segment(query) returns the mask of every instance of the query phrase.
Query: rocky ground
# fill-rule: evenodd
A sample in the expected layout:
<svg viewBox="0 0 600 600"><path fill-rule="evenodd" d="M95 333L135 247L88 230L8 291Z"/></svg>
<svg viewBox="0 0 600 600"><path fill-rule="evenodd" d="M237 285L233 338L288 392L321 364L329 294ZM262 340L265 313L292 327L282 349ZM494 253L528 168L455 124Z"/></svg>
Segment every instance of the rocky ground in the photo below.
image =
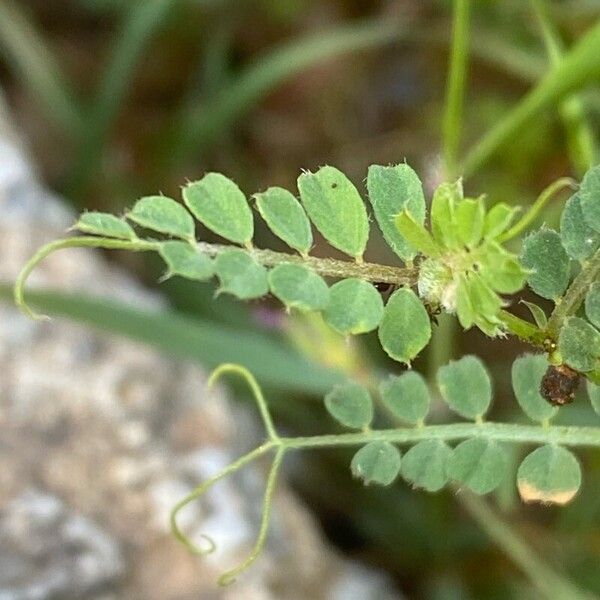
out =
<svg viewBox="0 0 600 600"><path fill-rule="evenodd" d="M59 319L37 323L20 315L9 303L2 303L0 315L0 600L90 599L201 600L317 599L359 600L400 598L384 575L341 557L322 537L312 516L282 481L276 499L272 525L265 554L235 585L225 589L216 588L217 575L243 557L251 546L257 529L266 465L252 466L220 486L181 516L191 533L207 532L218 542L218 551L206 558L192 557L168 532L168 511L186 492L244 451L260 434L253 413L230 401L223 390L208 394L204 388L205 374L197 366L171 361L149 349L114 336L102 335ZM27 257L45 241L62 235L74 219L63 203L41 186L2 104L0 108L0 281L12 281ZM161 301L92 251L70 250L53 255L32 278L32 283L120 298L142 305L159 306Z"/></svg>

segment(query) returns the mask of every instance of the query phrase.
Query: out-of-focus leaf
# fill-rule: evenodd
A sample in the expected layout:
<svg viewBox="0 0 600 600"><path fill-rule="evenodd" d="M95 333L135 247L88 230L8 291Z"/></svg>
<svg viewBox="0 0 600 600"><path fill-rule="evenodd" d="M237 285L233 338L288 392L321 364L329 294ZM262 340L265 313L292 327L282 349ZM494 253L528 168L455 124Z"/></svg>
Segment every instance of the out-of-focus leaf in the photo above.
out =
<svg viewBox="0 0 600 600"><path fill-rule="evenodd" d="M399 376L391 376L380 383L379 390L383 403L397 418L412 424L418 424L424 420L429 410L430 396L427 384L422 376L414 371L408 371Z"/></svg>
<svg viewBox="0 0 600 600"><path fill-rule="evenodd" d="M288 263L283 263L278 265L269 272L268 279L271 292L288 307L297 309L303 312L323 310L327 305L329 300L329 289L323 278L305 266Z"/></svg>
<svg viewBox="0 0 600 600"><path fill-rule="evenodd" d="M590 287L585 299L585 309L586 315L590 322L597 327L600 327L600 282L596 281Z"/></svg>
<svg viewBox="0 0 600 600"><path fill-rule="evenodd" d="M558 407L552 405L541 396L540 389L541 382L549 366L546 356L541 354L525 354L514 361L511 372L513 389L518 403L527 416L534 421L543 422L555 416L558 411Z"/></svg>
<svg viewBox="0 0 600 600"><path fill-rule="evenodd" d="M362 479L365 485L375 484L385 486L390 485L396 478L400 470L401 462L401 455L399 449L387 441L376 441L368 444L359 449L351 461L351 470L354 477Z"/></svg>
<svg viewBox="0 0 600 600"><path fill-rule="evenodd" d="M421 441L410 449L402 458L401 469L402 477L415 487L431 492L436 492L443 488L447 481L447 464L452 452L451 448L442 441L433 439Z"/></svg>
<svg viewBox="0 0 600 600"><path fill-rule="evenodd" d="M214 261L206 255L200 252L189 243L177 241L168 241L160 244L159 249L159 253L167 265L168 269L166 277L177 275L190 279L200 281L205 281L211 278L215 272Z"/></svg>
<svg viewBox="0 0 600 600"><path fill-rule="evenodd" d="M348 382L335 386L325 397L325 405L328 411L338 422L347 427L355 429L361 429L369 425L373 417L373 403L370 394L366 388L354 382Z"/></svg>
<svg viewBox="0 0 600 600"><path fill-rule="evenodd" d="M266 269L258 263L246 252L240 249L230 249L219 254L215 260L215 270L220 282L219 292L229 293L241 299L251 299L260 297L268 293L269 289Z"/></svg>

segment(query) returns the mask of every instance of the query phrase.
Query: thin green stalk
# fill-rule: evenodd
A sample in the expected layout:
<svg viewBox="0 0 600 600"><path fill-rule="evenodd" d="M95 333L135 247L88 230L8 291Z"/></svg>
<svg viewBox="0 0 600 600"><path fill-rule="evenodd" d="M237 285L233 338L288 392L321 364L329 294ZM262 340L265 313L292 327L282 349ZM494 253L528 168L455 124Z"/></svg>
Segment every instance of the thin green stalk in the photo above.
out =
<svg viewBox="0 0 600 600"><path fill-rule="evenodd" d="M285 43L270 50L247 67L215 96L204 104L190 108L186 106L176 121L176 126L165 154L169 161L178 161L187 157L193 152L201 151L262 98L281 83L308 68L326 60L345 53L358 51L391 43L402 38L405 30L395 21L377 19L357 24L340 26Z"/></svg>
<svg viewBox="0 0 600 600"><path fill-rule="evenodd" d="M550 600L591 600L592 596L573 585L554 567L548 564L536 554L536 552L525 543L517 531L497 515L484 500L469 492L460 491L457 495L458 500L471 516L497 546L516 564L543 596Z"/></svg>
<svg viewBox="0 0 600 600"><path fill-rule="evenodd" d="M462 171L465 177L469 177L479 170L492 156L509 142L518 139L518 133L525 128L529 122L554 103L587 85L600 80L600 62L597 58L600 54L600 21L586 32L562 59L559 64L544 77L533 90L529 93L473 147L466 157L462 166Z"/></svg>
<svg viewBox="0 0 600 600"><path fill-rule="evenodd" d="M582 269L572 282L564 296L556 305L548 320L547 330L550 334L555 335L559 332L566 318L575 314L583 302L588 291L592 283L600 277L600 250L597 250L595 254L586 262L582 264Z"/></svg>
<svg viewBox="0 0 600 600"><path fill-rule="evenodd" d="M20 80L28 89L31 95L40 103L49 119L57 124L61 129L73 136L79 135L83 122L82 114L76 98L59 66L51 49L46 44L41 32L37 31L17 2L11 2L7 0L0 0L0 48L6 56L8 62L16 71Z"/></svg>
<svg viewBox="0 0 600 600"><path fill-rule="evenodd" d="M545 349L547 336L546 333L531 323L520 318L505 310L502 310L499 316L508 331L513 335L522 341L540 349Z"/></svg>
<svg viewBox="0 0 600 600"><path fill-rule="evenodd" d="M164 23L172 9L178 4L179 0L143 0L135 3L127 12L120 32L114 43L114 48L105 73L100 82L81 136L78 156L67 182L66 190L69 195L78 196L84 193L100 162L111 128L127 94L131 88L131 82L137 65L146 47L154 35Z"/></svg>
<svg viewBox="0 0 600 600"><path fill-rule="evenodd" d="M588 122L585 108L581 98L576 94L565 99L561 104L559 110L566 129L568 145L573 163L580 175L596 163L598 155L594 133ZM558 66L564 53L563 43L557 30L552 22L546 2L542 0L530 0L541 28L546 50L553 68Z"/></svg>
<svg viewBox="0 0 600 600"><path fill-rule="evenodd" d="M467 75L469 39L470 9L470 0L454 0L454 10L450 65L448 75L445 108L443 122L443 152L447 178L456 176L456 171L461 132L465 91L465 86Z"/></svg>

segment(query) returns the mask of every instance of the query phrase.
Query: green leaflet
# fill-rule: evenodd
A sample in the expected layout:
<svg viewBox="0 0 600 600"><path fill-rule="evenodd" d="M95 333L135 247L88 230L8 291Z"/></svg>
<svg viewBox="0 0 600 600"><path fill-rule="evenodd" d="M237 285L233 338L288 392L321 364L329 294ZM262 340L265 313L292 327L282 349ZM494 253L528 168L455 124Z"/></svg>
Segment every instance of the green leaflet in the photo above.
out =
<svg viewBox="0 0 600 600"><path fill-rule="evenodd" d="M443 488L447 481L447 464L452 452L451 448L443 441L431 439L422 441L414 446L404 455L401 465L401 473L404 478L415 487L431 492L436 492Z"/></svg>
<svg viewBox="0 0 600 600"><path fill-rule="evenodd" d="M540 329L544 329L547 327L548 319L544 311L538 305L524 300L520 300L520 303L524 304L528 308L534 319L536 324Z"/></svg>
<svg viewBox="0 0 600 600"><path fill-rule="evenodd" d="M381 345L388 355L395 360L409 364L427 344L431 337L431 325L429 316L422 302L411 289L400 289L393 293L384 309L384 314L378 332Z"/></svg>
<svg viewBox="0 0 600 600"><path fill-rule="evenodd" d="M482 438L473 438L464 441L454 448L447 462L447 474L449 478L470 489L475 493L481 495L489 493L498 487L508 474L508 458L504 447L495 441Z"/></svg>
<svg viewBox="0 0 600 600"><path fill-rule="evenodd" d="M415 221L411 214L406 211L402 211L395 219L395 224L398 232L418 251L428 257L437 257L441 256L442 250L425 227L421 224Z"/></svg>
<svg viewBox="0 0 600 600"><path fill-rule="evenodd" d="M260 297L268 293L269 289L266 269L258 263L246 252L240 249L230 249L219 254L215 260L215 270L221 284L218 291L231 294L241 299L251 299Z"/></svg>
<svg viewBox="0 0 600 600"><path fill-rule="evenodd" d="M495 291L502 294L513 294L522 289L526 283L527 274L519 262L516 256L508 252L495 242L491 242L486 245L485 250L481 255L479 272L483 280Z"/></svg>
<svg viewBox="0 0 600 600"><path fill-rule="evenodd" d="M556 301L565 291L569 283L570 269L569 257L562 245L560 235L551 229L540 229L527 237L523 243L521 257L522 262L526 269L531 271L527 278L530 287L540 296Z"/></svg>
<svg viewBox="0 0 600 600"><path fill-rule="evenodd" d="M408 371L399 376L391 376L381 382L379 386L379 393L384 404L396 418L414 425L418 424L423 422L429 410L430 402L430 396L427 384L422 376L414 371Z"/></svg>
<svg viewBox="0 0 600 600"><path fill-rule="evenodd" d="M189 243L177 241L168 241L160 244L158 252L167 265L168 269L165 279L174 275L178 275L193 280L204 281L210 279L214 274L215 270L214 265L214 261L206 255L201 253Z"/></svg>
<svg viewBox="0 0 600 600"><path fill-rule="evenodd" d="M494 205L485 216L483 232L483 235L486 240L491 240L497 238L508 229L513 220L515 215L519 212L520 208L511 206L505 203L501 202Z"/></svg>
<svg viewBox="0 0 600 600"><path fill-rule="evenodd" d="M467 355L440 368L437 373L437 383L442 396L451 409L463 417L470 419L477 419L482 417L488 409L492 398L492 390L490 377L482 362L477 356Z"/></svg>
<svg viewBox="0 0 600 600"><path fill-rule="evenodd" d="M288 191L280 187L270 187L264 192L253 195L256 200L257 207L261 215L273 233L288 245L303 255L307 255L313 243L312 233L310 223L303 208L296 198Z"/></svg>
<svg viewBox="0 0 600 600"><path fill-rule="evenodd" d="M590 399L592 407L596 413L600 416L600 386L597 385L588 380L587 383L587 389L588 395Z"/></svg>
<svg viewBox="0 0 600 600"><path fill-rule="evenodd" d="M356 278L349 278L336 283L330 288L329 301L323 315L329 326L343 335L355 335L372 331L378 327L383 316L384 306L380 293L369 283Z"/></svg>
<svg viewBox="0 0 600 600"><path fill-rule="evenodd" d="M96 212L92 211L83 213L73 227L75 229L88 234L127 240L132 240L136 239L136 235L133 229L125 220L108 213Z"/></svg>
<svg viewBox="0 0 600 600"><path fill-rule="evenodd" d="M370 425L373 417L373 405L371 397L367 389L357 383L351 382L336 385L325 397L325 404L326 408L333 418L346 427L356 429L362 429Z"/></svg>
<svg viewBox="0 0 600 600"><path fill-rule="evenodd" d="M597 327L600 327L600 282L596 281L590 287L585 299L585 309L586 315L590 322Z"/></svg>
<svg viewBox="0 0 600 600"><path fill-rule="evenodd" d="M356 188L342 172L331 166L321 167L316 173L305 172L298 179L298 187L302 203L312 221L320 232L330 244L345 253L357 259L361 259L366 247L369 231L369 224L365 207L361 198Z"/></svg>
<svg viewBox="0 0 600 600"><path fill-rule="evenodd" d="M442 183L434 192L431 205L431 229L434 239L441 245L447 248L458 248L460 245L457 235L456 228L456 217L455 213L456 205L463 197L462 181L460 179L452 183Z"/></svg>
<svg viewBox="0 0 600 600"><path fill-rule="evenodd" d="M562 213L560 227L561 240L565 249L571 258L580 261L586 260L597 250L600 245L600 233L589 226L585 220L581 206L580 194L576 194L567 201Z"/></svg>
<svg viewBox="0 0 600 600"><path fill-rule="evenodd" d="M322 310L327 306L329 299L329 289L323 278L305 266L288 263L281 263L272 269L269 274L268 279L271 292L289 308L295 308L303 312L314 310Z"/></svg>
<svg viewBox="0 0 600 600"><path fill-rule="evenodd" d="M417 224L423 225L425 218L425 199L421 181L413 169L406 164L400 164L392 166L371 165L368 170L367 185L369 199L374 211L377 222L387 243L400 258L405 261L414 259L416 247L402 235L395 225L395 217L405 210Z"/></svg>
<svg viewBox="0 0 600 600"><path fill-rule="evenodd" d="M545 445L535 450L526 457L518 468L517 477L517 485L521 498L526 502L536 502L563 505L569 502L576 494L581 484L581 472L579 464L576 458L570 451L555 445Z"/></svg>
<svg viewBox="0 0 600 600"><path fill-rule="evenodd" d="M376 441L368 444L359 449L351 460L351 470L354 477L362 479L365 485L376 484L386 486L391 484L396 478L400 470L401 462L401 454L397 447L386 441Z"/></svg>
<svg viewBox="0 0 600 600"><path fill-rule="evenodd" d="M175 237L194 242L195 232L195 225L192 217L181 204L170 198L162 196L150 196L139 199L125 217L130 220L145 228Z"/></svg>
<svg viewBox="0 0 600 600"><path fill-rule="evenodd" d="M581 205L584 217L588 225L597 232L600 232L600 164L587 171L580 185L579 194Z"/></svg>
<svg viewBox="0 0 600 600"><path fill-rule="evenodd" d="M478 244L482 240L484 226L485 208L483 198L473 199L463 199L457 204L455 212L456 230L458 240L468 248L472 248Z"/></svg>
<svg viewBox="0 0 600 600"><path fill-rule="evenodd" d="M527 416L534 421L544 422L556 415L559 407L552 405L541 396L540 391L541 381L549 366L546 356L541 354L525 354L514 361L511 372L513 390L518 403Z"/></svg>
<svg viewBox="0 0 600 600"><path fill-rule="evenodd" d="M253 237L254 227L252 213L246 198L238 186L230 179L219 173L207 173L201 180L187 184L182 191L184 202L195 217L209 229L218 235L234 243L249 245Z"/></svg>
<svg viewBox="0 0 600 600"><path fill-rule="evenodd" d="M574 369L578 371L586 372L594 369L600 356L600 332L586 321L577 317L570 317L565 322L559 334L558 347L564 362Z"/></svg>

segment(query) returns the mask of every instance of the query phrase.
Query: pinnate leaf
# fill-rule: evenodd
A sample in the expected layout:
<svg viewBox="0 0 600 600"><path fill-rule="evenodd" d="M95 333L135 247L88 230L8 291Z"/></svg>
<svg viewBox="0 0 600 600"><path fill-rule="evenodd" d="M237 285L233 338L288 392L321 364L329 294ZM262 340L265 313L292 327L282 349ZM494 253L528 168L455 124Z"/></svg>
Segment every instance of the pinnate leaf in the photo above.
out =
<svg viewBox="0 0 600 600"><path fill-rule="evenodd" d="M441 440L430 439L419 442L404 455L401 465L401 473L404 478L415 487L424 489L430 492L436 492L443 488L447 481L447 464L452 452L451 448Z"/></svg>
<svg viewBox="0 0 600 600"><path fill-rule="evenodd" d="M160 244L159 249L159 253L167 265L168 269L166 277L177 275L193 280L204 281L209 279L214 275L215 269L213 260L206 255L200 252L189 243L178 241L168 241Z"/></svg>
<svg viewBox="0 0 600 600"><path fill-rule="evenodd" d="M534 502L563 505L569 502L576 494L581 484L581 470L577 459L570 451L555 445L545 445L535 450L526 457L518 468L517 477L517 485L521 498L526 502Z"/></svg>
<svg viewBox="0 0 600 600"><path fill-rule="evenodd" d="M588 225L596 231L600 233L600 164L588 170L581 183L579 193L583 215Z"/></svg>
<svg viewBox="0 0 600 600"><path fill-rule="evenodd" d="M215 269L220 282L219 292L229 293L241 299L251 299L260 297L266 294L269 289L266 269L258 263L245 251L233 248L219 254L215 260Z"/></svg>
<svg viewBox="0 0 600 600"><path fill-rule="evenodd" d="M593 370L596 366L600 353L600 332L586 321L578 317L570 317L565 322L559 334L558 347L562 357L563 361L575 370L584 372Z"/></svg>
<svg viewBox="0 0 600 600"><path fill-rule="evenodd" d="M384 309L384 314L378 332L380 341L383 348L390 357L397 361L409 364L429 342L431 335L431 323L427 312L422 302L411 289L400 289L393 293Z"/></svg>
<svg viewBox="0 0 600 600"><path fill-rule="evenodd" d="M368 282L355 278L349 278L335 283L330 289L329 302L324 313L324 319L333 329L344 335L355 335L372 331L378 327L383 316L384 306L380 293Z"/></svg>
<svg viewBox="0 0 600 600"><path fill-rule="evenodd" d="M288 191L280 187L272 187L263 192L254 195L259 212L273 233L281 239L289 246L304 255L308 254L313 242L311 227L305 212L298 200Z"/></svg>
<svg viewBox="0 0 600 600"><path fill-rule="evenodd" d="M195 225L192 217L183 206L174 200L163 196L150 196L139 199L126 215L128 219L145 228L175 237L187 240L193 240L195 233Z"/></svg>
<svg viewBox="0 0 600 600"><path fill-rule="evenodd" d="M358 191L349 179L339 170L330 166L321 167L316 173L305 172L298 179L298 187L302 203L308 215L319 231L331 245L349 255L358 259L362 257L366 247L369 231L369 224L365 207Z"/></svg>
<svg viewBox="0 0 600 600"><path fill-rule="evenodd" d="M590 286L585 299L585 309L586 315L590 322L597 327L600 327L600 282L596 281Z"/></svg>
<svg viewBox="0 0 600 600"><path fill-rule="evenodd" d="M374 441L360 448L354 456L351 462L351 470L354 477L362 479L366 485L375 484L386 486L391 484L396 478L400 470L401 462L401 454L397 447L386 441Z"/></svg>
<svg viewBox="0 0 600 600"><path fill-rule="evenodd" d="M549 366L546 356L541 354L525 354L514 361L511 372L513 390L519 405L528 417L534 421L543 422L553 417L558 411L558 407L552 405L541 396L540 389L541 382Z"/></svg>
<svg viewBox="0 0 600 600"><path fill-rule="evenodd" d="M430 396L427 384L422 376L414 371L408 371L399 376L392 376L380 383L379 390L383 403L397 418L412 424L417 424L423 422L429 410Z"/></svg>
<svg viewBox="0 0 600 600"><path fill-rule="evenodd" d="M271 292L289 308L295 308L303 312L314 310L322 310L327 306L329 299L329 289L323 278L305 266L289 263L281 263L271 270L268 277Z"/></svg>
<svg viewBox="0 0 600 600"><path fill-rule="evenodd" d="M249 244L252 240L254 228L252 213L244 193L240 189L232 180L219 173L207 173L201 180L189 183L183 190L183 198L186 205L195 217L209 229L218 235L232 242L242 244Z"/></svg>
<svg viewBox="0 0 600 600"><path fill-rule="evenodd" d="M561 240L564 247L571 258L580 261L586 260L597 250L600 245L600 233L589 226L584 218L579 194L575 194L566 203L561 216L560 230ZM597 200L600 203L600 194Z"/></svg>
<svg viewBox="0 0 600 600"><path fill-rule="evenodd" d="M482 438L473 438L464 441L454 448L447 464L447 473L450 479L454 480L467 487L477 494L481 495L489 493L498 487L506 476L508 471L508 459L505 449L495 441Z"/></svg>
<svg viewBox="0 0 600 600"><path fill-rule="evenodd" d="M367 389L359 384L352 382L348 382L334 387L325 397L325 405L328 411L338 422L347 427L355 429L362 429L366 427L370 424L373 417L373 405L371 397Z"/></svg>
<svg viewBox="0 0 600 600"><path fill-rule="evenodd" d="M437 377L437 382L442 396L451 409L463 417L470 419L474 419L482 417L488 409L492 398L492 389L490 377L483 363L477 356L467 355L456 361L452 361L438 370Z"/></svg>
<svg viewBox="0 0 600 600"><path fill-rule="evenodd" d="M535 293L547 299L556 300L564 293L569 283L570 267L569 257L562 245L560 235L551 229L540 229L526 238L523 243L521 258L524 267L531 271L527 278L529 285Z"/></svg>
<svg viewBox="0 0 600 600"><path fill-rule="evenodd" d="M95 211L83 213L73 228L88 234L127 240L132 240L136 238L136 234L132 228L125 220L108 213L96 212Z"/></svg>
<svg viewBox="0 0 600 600"><path fill-rule="evenodd" d="M425 219L425 199L421 181L413 169L406 164L392 166L371 165L368 170L367 184L369 199L374 211L376 219L386 241L395 253L403 260L411 260L415 255L415 247L402 234L394 222L397 215L404 211L408 213L416 223L422 225Z"/></svg>

